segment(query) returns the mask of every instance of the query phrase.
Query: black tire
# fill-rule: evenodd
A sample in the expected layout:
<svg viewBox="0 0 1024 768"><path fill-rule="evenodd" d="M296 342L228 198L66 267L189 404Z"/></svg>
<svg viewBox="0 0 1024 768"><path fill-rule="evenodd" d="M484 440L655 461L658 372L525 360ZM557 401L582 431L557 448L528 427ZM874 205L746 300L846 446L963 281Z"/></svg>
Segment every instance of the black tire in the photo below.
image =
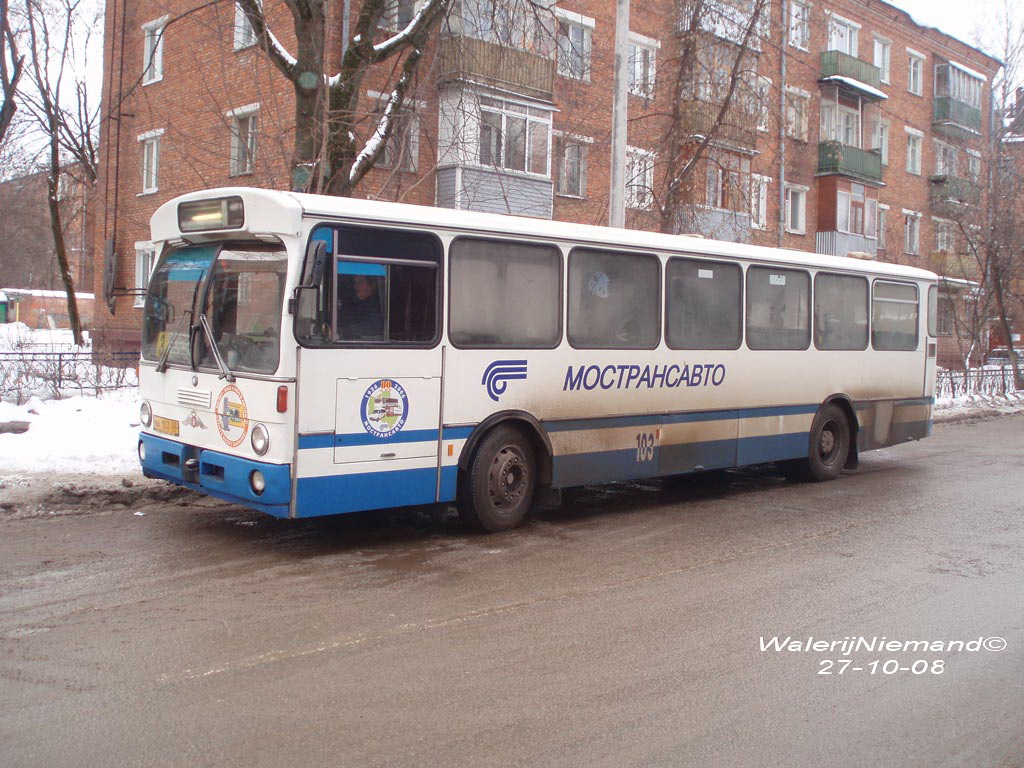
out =
<svg viewBox="0 0 1024 768"><path fill-rule="evenodd" d="M841 408L834 404L827 404L818 411L812 425L810 436L808 457L805 466L807 479L819 482L832 480L839 476L847 461L849 452L851 427L847 416Z"/></svg>
<svg viewBox="0 0 1024 768"><path fill-rule="evenodd" d="M457 503L460 516L466 526L477 531L491 533L510 529L519 525L531 507L536 486L536 466L532 444L521 430L510 424L500 424L488 433L476 448L468 468L460 473Z"/></svg>

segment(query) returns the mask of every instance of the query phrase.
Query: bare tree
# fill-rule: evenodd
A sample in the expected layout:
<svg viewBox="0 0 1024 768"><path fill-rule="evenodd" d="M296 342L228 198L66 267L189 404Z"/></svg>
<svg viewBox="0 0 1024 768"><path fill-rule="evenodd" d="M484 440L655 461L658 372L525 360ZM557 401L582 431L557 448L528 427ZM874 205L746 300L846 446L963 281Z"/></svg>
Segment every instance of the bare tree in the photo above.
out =
<svg viewBox="0 0 1024 768"><path fill-rule="evenodd" d="M77 345L84 343L62 218L60 186L66 157L79 164L89 184L95 181L96 169L95 125L98 113L90 107L84 82L75 78L75 51L88 44L90 33L97 25L98 17L85 16L94 7L86 0L24 0L29 46L28 53L32 91L26 98L26 103L46 138L46 156L48 203L55 255L67 299L69 322ZM66 95L69 86L74 92L73 100ZM64 105L68 100L74 104L69 108Z"/></svg>
<svg viewBox="0 0 1024 768"><path fill-rule="evenodd" d="M296 43L295 55L286 49L272 30L261 0L238 0L268 57L293 86L295 96L295 128L292 164L292 188L341 195L350 195L385 149L414 82L428 36L436 28L452 0L425 0L397 33L379 41L385 16L406 5L387 0L363 0L356 17L352 36L345 43L338 67L329 65L327 8L324 0L286 0L291 13ZM370 138L360 148L355 129L360 109L361 83L371 69L389 63L392 85Z"/></svg>
<svg viewBox="0 0 1024 768"><path fill-rule="evenodd" d="M0 143L1 145L10 127L17 108L15 97L24 69L24 56L19 53L16 36L11 24L8 4L8 0L0 0L0 92L3 100L0 104Z"/></svg>

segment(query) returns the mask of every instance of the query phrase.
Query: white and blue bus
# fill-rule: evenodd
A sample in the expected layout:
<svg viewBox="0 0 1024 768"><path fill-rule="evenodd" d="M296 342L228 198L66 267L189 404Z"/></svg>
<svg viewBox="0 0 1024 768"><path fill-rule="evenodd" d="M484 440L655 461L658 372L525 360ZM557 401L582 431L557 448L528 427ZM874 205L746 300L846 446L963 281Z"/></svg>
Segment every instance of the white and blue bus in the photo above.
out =
<svg viewBox="0 0 1024 768"><path fill-rule="evenodd" d="M858 453L930 435L935 373L936 275L905 266L660 234L387 203L231 187L184 195L163 205L152 218L152 239L161 254L147 290L142 338L140 459L145 474L285 519L454 501L468 526L492 532L517 526L540 493L547 498L568 487L773 462L810 479L827 480L856 465Z"/></svg>

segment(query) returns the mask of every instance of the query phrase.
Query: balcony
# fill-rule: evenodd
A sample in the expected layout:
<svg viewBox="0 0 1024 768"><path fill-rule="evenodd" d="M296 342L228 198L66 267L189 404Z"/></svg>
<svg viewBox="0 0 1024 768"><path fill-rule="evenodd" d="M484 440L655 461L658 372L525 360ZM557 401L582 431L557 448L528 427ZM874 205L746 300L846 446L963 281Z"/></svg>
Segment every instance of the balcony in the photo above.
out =
<svg viewBox="0 0 1024 768"><path fill-rule="evenodd" d="M847 145L837 141L825 141L818 144L818 175L842 175L872 184L881 184L882 176L881 154L876 150L865 150Z"/></svg>
<svg viewBox="0 0 1024 768"><path fill-rule="evenodd" d="M971 105L953 98L940 96L934 98L932 127L936 131L955 139L962 140L976 138L981 134L982 120L981 110Z"/></svg>
<svg viewBox="0 0 1024 768"><path fill-rule="evenodd" d="M450 36L442 39L440 53L440 78L442 83L463 80L482 82L500 88L547 101L552 99L555 74L555 60L527 51L465 36Z"/></svg>
<svg viewBox="0 0 1024 768"><path fill-rule="evenodd" d="M851 256L863 258L865 254L870 258L876 258L878 242L876 238L869 238L861 235L836 231L818 231L815 235L816 253L832 256Z"/></svg>
<svg viewBox="0 0 1024 768"><path fill-rule="evenodd" d="M758 118L747 110L736 100L732 102L721 123L716 128L715 123L721 106L712 102L697 100L684 100L680 105L681 124L688 134L695 136L705 136L714 130L713 143L728 145L741 149L754 150L758 132L756 127Z"/></svg>
<svg viewBox="0 0 1024 768"><path fill-rule="evenodd" d="M947 174L931 176L930 201L935 206L976 205L980 202L980 189L974 182Z"/></svg>
<svg viewBox="0 0 1024 768"><path fill-rule="evenodd" d="M821 79L836 77L846 78L868 86L875 91L879 91L881 83L880 69L871 64L837 50L829 50L821 52ZM874 95L865 90L862 95Z"/></svg>

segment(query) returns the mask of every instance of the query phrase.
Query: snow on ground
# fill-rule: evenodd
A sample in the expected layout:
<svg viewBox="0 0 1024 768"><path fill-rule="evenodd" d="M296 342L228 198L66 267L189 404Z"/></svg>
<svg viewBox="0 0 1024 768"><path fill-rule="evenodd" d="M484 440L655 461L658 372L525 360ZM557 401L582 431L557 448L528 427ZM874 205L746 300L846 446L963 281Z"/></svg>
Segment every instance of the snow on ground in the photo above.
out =
<svg viewBox="0 0 1024 768"><path fill-rule="evenodd" d="M42 401L34 398L19 406L0 401L0 422L29 422L29 429L21 434L0 434L0 476L45 473L114 475L141 477L136 450L139 430L139 400L136 388L105 393L102 397L72 397L61 400Z"/></svg>
<svg viewBox="0 0 1024 768"><path fill-rule="evenodd" d="M21 407L0 401L0 422L29 422L29 430L21 434L0 434L0 477L25 474L51 473L141 477L136 451L139 428L139 397L135 388L106 393L101 397L73 397L62 400L42 401L35 397ZM937 400L934 415L937 423L962 421L999 415L1024 412L1024 391L1005 397L976 396L954 400L948 398Z"/></svg>

